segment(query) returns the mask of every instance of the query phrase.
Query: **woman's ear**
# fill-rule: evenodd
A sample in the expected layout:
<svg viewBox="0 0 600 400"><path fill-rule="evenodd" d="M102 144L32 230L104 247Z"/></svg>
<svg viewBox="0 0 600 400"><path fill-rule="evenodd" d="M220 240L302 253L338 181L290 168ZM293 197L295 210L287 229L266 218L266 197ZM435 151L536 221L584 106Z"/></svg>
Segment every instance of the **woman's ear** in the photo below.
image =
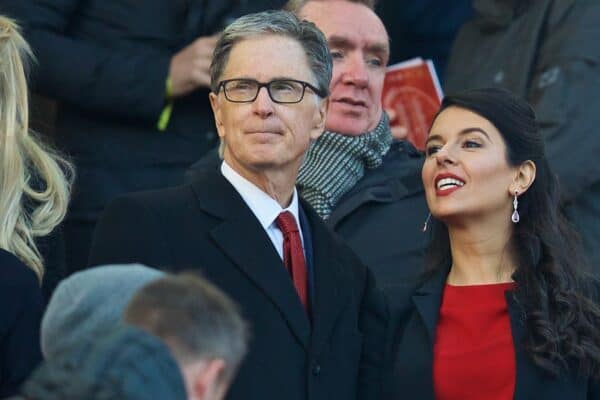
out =
<svg viewBox="0 0 600 400"><path fill-rule="evenodd" d="M525 193L535 180L536 176L536 166L534 162L530 160L524 162L517 168L515 177L510 189L511 193L510 194L512 197L517 192L521 194Z"/></svg>

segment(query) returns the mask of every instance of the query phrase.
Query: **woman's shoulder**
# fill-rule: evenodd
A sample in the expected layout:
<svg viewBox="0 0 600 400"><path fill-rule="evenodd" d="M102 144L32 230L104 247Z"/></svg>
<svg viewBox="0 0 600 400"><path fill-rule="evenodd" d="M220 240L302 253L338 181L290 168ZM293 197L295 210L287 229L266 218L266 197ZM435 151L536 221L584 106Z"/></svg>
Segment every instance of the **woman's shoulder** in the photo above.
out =
<svg viewBox="0 0 600 400"><path fill-rule="evenodd" d="M15 255L3 249L0 249L0 287L3 291L10 288L17 289L22 289L32 287L39 287L39 281L37 276L34 271L17 258Z"/></svg>

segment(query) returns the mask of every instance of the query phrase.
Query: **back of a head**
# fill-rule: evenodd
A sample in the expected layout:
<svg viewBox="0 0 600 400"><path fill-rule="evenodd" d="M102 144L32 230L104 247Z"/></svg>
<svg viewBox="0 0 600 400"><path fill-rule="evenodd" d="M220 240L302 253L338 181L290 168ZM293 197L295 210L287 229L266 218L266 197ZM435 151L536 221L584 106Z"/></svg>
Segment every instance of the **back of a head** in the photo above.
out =
<svg viewBox="0 0 600 400"><path fill-rule="evenodd" d="M131 301L124 314L124 320L161 338L169 345L172 353L181 366L201 360L222 359L225 363L224 380L229 381L233 376L246 352L248 336L246 325L239 313L237 306L223 293L210 283L196 275L188 273L175 276L168 276L157 280L140 289Z"/></svg>
<svg viewBox="0 0 600 400"><path fill-rule="evenodd" d="M43 273L43 259L35 243L35 237L47 235L61 222L66 213L70 189L70 179L73 174L69 163L62 158L29 132L28 97L26 74L27 59L32 57L31 50L21 35L15 22L0 15L0 188L0 247L14 254L35 271L41 280Z"/></svg>
<svg viewBox="0 0 600 400"><path fill-rule="evenodd" d="M46 359L52 359L65 352L72 351L76 347L88 341L93 341L102 333L111 331L121 321L124 310L136 291L147 283L164 276L164 272L138 264L127 264L125 265L111 265L92 268L78 272L65 279L59 284L50 300L42 321L41 330L41 339L42 351Z"/></svg>
<svg viewBox="0 0 600 400"><path fill-rule="evenodd" d="M136 328L122 324L118 326L109 334L98 337L91 347L62 354L53 359L45 361L32 375L23 387L22 393L27 400L143 400L150 399L173 400L185 400L187 396L185 385L179 366L164 343L156 337Z"/></svg>

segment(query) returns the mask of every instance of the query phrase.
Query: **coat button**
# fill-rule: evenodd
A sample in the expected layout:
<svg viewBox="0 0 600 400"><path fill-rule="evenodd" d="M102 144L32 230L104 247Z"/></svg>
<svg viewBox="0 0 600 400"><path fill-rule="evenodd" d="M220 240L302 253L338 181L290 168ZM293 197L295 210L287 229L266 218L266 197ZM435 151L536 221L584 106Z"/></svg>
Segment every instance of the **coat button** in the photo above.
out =
<svg viewBox="0 0 600 400"><path fill-rule="evenodd" d="M314 376L318 376L320 374L321 370L321 366L319 364L315 364L312 369L312 373Z"/></svg>

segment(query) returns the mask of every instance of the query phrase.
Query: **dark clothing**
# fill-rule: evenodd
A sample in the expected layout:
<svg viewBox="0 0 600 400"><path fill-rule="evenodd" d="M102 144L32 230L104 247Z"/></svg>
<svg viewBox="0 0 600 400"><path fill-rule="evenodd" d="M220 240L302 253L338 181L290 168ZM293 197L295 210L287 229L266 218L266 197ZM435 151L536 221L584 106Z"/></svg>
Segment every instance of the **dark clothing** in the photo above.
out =
<svg viewBox="0 0 600 400"><path fill-rule="evenodd" d="M108 207L98 225L91 253L91 264L139 262L173 271L197 269L239 304L244 316L250 323L252 335L249 352L228 394L228 399L286 399L290 400L361 399L380 399L383 347L388 325L387 309L383 296L375 288L372 276L347 247L337 241L310 207L301 202L302 209L306 212L307 226L301 221L303 232L310 232L311 252L306 256L314 271L314 287L311 291L312 322L307 316L282 261L264 229L234 188L217 170L210 170L188 185L175 188L129 195L119 198Z"/></svg>
<svg viewBox="0 0 600 400"><path fill-rule="evenodd" d="M390 65L416 57L432 59L439 77L442 82L453 41L463 23L473 15L471 0L402 0L381 0L377 2L376 10L383 22L390 38Z"/></svg>
<svg viewBox="0 0 600 400"><path fill-rule="evenodd" d="M378 287L385 292L392 308L397 310L407 307L411 296L420 281L423 268L423 259L428 237L421 231L428 214L420 172L423 161L422 155L410 144L404 141L395 141L383 159L382 165L374 169L366 169L364 175L351 190L338 201L325 223L344 239L349 246L371 270L375 276ZM209 171L218 170L219 160L216 151L212 151L191 167L186 174L186 181L192 181Z"/></svg>
<svg viewBox="0 0 600 400"><path fill-rule="evenodd" d="M47 236L36 238L36 243L44 261L44 274L42 282L42 288L44 303L47 304L54 290L60 281L66 277L65 245L65 241L62 228L58 227Z"/></svg>
<svg viewBox="0 0 600 400"><path fill-rule="evenodd" d="M72 237L70 221L75 221L75 225L92 227L109 200L122 193L176 185L182 182L184 170L218 142L208 98L208 89L199 89L189 95L176 100L167 130L161 133L156 128L158 119L165 102L165 84L172 56L199 37L216 33L235 17L248 12L283 6L284 0L232 1L147 0L143 1L111 0L4 0L5 12L19 20L23 25L26 38L31 45L38 61L33 76L33 89L59 101L56 125L56 140L62 150L72 157L77 168L77 178L65 228L68 237ZM67 253L87 255L89 234L84 233L77 242L67 242ZM86 262L78 257L68 257L70 271L81 269Z"/></svg>
<svg viewBox="0 0 600 400"><path fill-rule="evenodd" d="M2 313L0 313L0 398L2 398L16 394L19 387L42 359L40 347L39 332L43 309L43 298L38 279L34 271L21 262L12 254L0 248L0 303L2 307Z"/></svg>
<svg viewBox="0 0 600 400"><path fill-rule="evenodd" d="M458 34L449 63L445 87L446 93L471 88L497 86L506 88L525 99L535 108L542 135L546 144L546 154L553 171L558 175L565 212L582 237L585 249L596 274L600 274L600 164L595 159L600 150L600 137L596 132L600 122L600 104L598 93L600 86L600 47L597 42L600 35L600 3L596 0L553 0L521 1L475 0L474 5L478 13L477 17L465 25Z"/></svg>
<svg viewBox="0 0 600 400"><path fill-rule="evenodd" d="M34 373L24 386L22 392L30 400L145 400L149 399L172 400L187 400L185 384L178 365L166 345L154 336L132 327L121 325L106 335L83 343L46 361Z"/></svg>
<svg viewBox="0 0 600 400"><path fill-rule="evenodd" d="M412 308L409 313L397 316L398 321L395 337L397 342L393 352L396 358L393 381L394 386L392 393L388 393L383 398L396 399L400 398L417 399L434 399L434 392L432 371L433 351L436 330L444 285L446 281L448 270L438 272L416 291L412 298ZM558 378L552 378L535 365L526 352L523 344L526 334L522 311L514 299L511 292L506 292L506 298L509 312L516 362L516 378L514 399L554 399L559 400L598 399L600 395L600 383L578 376L576 372L563 374Z"/></svg>
<svg viewBox="0 0 600 400"><path fill-rule="evenodd" d="M423 268L423 258L428 236L421 231L428 214L421 177L423 158L412 145L404 141L396 141L384 157L382 165L375 169L367 169L362 179L347 193L337 203L326 223L330 227L343 238L359 257L373 272L379 287L385 292L394 309L406 307L420 279Z"/></svg>

